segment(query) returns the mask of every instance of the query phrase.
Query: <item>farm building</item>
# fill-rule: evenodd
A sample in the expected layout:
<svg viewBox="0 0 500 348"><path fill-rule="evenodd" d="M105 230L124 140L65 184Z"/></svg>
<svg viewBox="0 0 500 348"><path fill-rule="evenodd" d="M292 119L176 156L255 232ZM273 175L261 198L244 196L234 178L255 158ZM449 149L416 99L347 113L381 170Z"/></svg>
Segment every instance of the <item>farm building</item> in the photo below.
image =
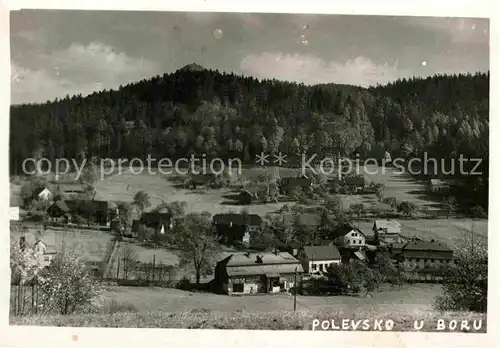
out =
<svg viewBox="0 0 500 348"><path fill-rule="evenodd" d="M63 201L55 201L47 210L47 214L49 217L50 221L60 223L67 223L69 220L69 215L70 211L68 205Z"/></svg>
<svg viewBox="0 0 500 348"><path fill-rule="evenodd" d="M142 214L140 220L140 224L143 224L145 227L154 229L155 233L162 234L172 230L173 226L173 221L172 214L168 212L146 212ZM136 228L140 226L136 224Z"/></svg>
<svg viewBox="0 0 500 348"><path fill-rule="evenodd" d="M213 226L214 230L222 239L222 243L228 245L232 245L236 242L242 242L248 245L250 242L250 232L251 232L259 228L263 223L263 219L257 214L247 214L228 213L224 214L217 214L213 216Z"/></svg>
<svg viewBox="0 0 500 348"><path fill-rule="evenodd" d="M359 249L365 246L366 242L366 238L365 234L360 231L359 229L355 228L345 228L343 229L339 229L337 233L336 232L337 236L333 243L339 247L346 248Z"/></svg>
<svg viewBox="0 0 500 348"><path fill-rule="evenodd" d="M310 189L312 185L312 181L310 178L303 176L299 176L301 177L286 177L281 179L280 181L279 188L280 194L289 194L294 191L292 190L300 189L304 191Z"/></svg>
<svg viewBox="0 0 500 348"><path fill-rule="evenodd" d="M245 205L250 205L256 198L254 194L253 194L248 190L242 190L238 196L238 200L240 204Z"/></svg>
<svg viewBox="0 0 500 348"><path fill-rule="evenodd" d="M214 284L218 292L229 294L276 293L287 291L294 286L296 275L300 275L303 271L302 267L299 261L287 252L263 253L242 253L234 253L224 258L216 264L215 271Z"/></svg>
<svg viewBox="0 0 500 348"><path fill-rule="evenodd" d="M417 270L427 268L438 267L452 262L453 258L453 250L446 245L433 239L431 241L413 240L406 243L395 244L389 249L396 260L404 263L411 268Z"/></svg>
<svg viewBox="0 0 500 348"><path fill-rule="evenodd" d="M394 243L401 243L404 239L401 232L401 225L398 221L392 220L376 220L373 226L373 230L376 242L389 244Z"/></svg>
<svg viewBox="0 0 500 348"><path fill-rule="evenodd" d="M36 252L40 255L41 259L43 265L46 266L50 265L50 264L56 255L57 251L55 247L45 244L42 240L38 240L34 245L34 248Z"/></svg>
<svg viewBox="0 0 500 348"><path fill-rule="evenodd" d="M47 210L47 214L52 222L67 223L77 222L78 218L94 222L101 226L109 226L109 215L108 202L104 201L88 200L67 200L63 201L55 201Z"/></svg>
<svg viewBox="0 0 500 348"><path fill-rule="evenodd" d="M352 176L346 177L344 181L346 185L356 192L364 190L366 183L365 179L363 175L359 175L355 176Z"/></svg>
<svg viewBox="0 0 500 348"><path fill-rule="evenodd" d="M441 193L448 192L450 188L450 184L446 181L438 179L430 179L429 182L429 190L432 192L437 193Z"/></svg>
<svg viewBox="0 0 500 348"><path fill-rule="evenodd" d="M299 253L298 257L302 264L304 272L312 274L318 272L325 272L330 265L335 264L341 264L341 256L336 246L332 245L323 245L321 246L307 246L303 247Z"/></svg>
<svg viewBox="0 0 500 348"><path fill-rule="evenodd" d="M191 174L188 182L188 186L193 189L195 189L201 186L203 186L201 187L207 186L213 182L216 178L216 174Z"/></svg>

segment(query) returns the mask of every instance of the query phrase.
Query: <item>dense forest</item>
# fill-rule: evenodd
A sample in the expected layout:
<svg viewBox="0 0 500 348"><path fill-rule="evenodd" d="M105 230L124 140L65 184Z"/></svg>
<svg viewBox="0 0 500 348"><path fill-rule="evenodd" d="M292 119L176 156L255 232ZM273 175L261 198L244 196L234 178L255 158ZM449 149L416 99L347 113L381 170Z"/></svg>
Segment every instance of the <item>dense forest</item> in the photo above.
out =
<svg viewBox="0 0 500 348"><path fill-rule="evenodd" d="M489 73L467 74L398 80L391 84L366 89L360 87L330 84L311 86L274 80L264 80L207 70L195 64L191 64L173 73L154 77L113 90L101 91L85 97L78 95L41 104L11 106L10 136L10 174L21 174L23 160L28 157L65 158L99 157L126 158L168 157L173 159L203 153L209 157L238 158L252 163L257 152L314 153L320 157L327 154L381 158L386 150L394 157L420 157L426 152L429 157L448 160L462 155L466 158L483 158L482 176L459 176L486 205L488 182L489 112Z"/></svg>

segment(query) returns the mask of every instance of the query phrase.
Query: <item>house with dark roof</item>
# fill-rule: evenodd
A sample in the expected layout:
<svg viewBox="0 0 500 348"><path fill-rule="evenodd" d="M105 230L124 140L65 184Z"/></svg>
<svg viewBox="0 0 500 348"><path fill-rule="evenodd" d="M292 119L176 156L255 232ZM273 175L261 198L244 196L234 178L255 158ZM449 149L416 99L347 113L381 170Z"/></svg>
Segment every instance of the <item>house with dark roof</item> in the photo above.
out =
<svg viewBox="0 0 500 348"><path fill-rule="evenodd" d="M305 176L301 176L297 177L285 177L280 180L279 187L280 194L286 195L292 193L296 189L300 189L303 191L309 190L312 186L312 180Z"/></svg>
<svg viewBox="0 0 500 348"><path fill-rule="evenodd" d="M208 174L191 174L189 178L188 183L189 188L194 189L201 187L199 186L205 187L209 185L216 179L216 175L211 173L206 173Z"/></svg>
<svg viewBox="0 0 500 348"><path fill-rule="evenodd" d="M67 223L69 220L70 215L70 211L68 205L63 201L59 200L54 202L49 207L47 210L47 217L48 215L50 221L58 223Z"/></svg>
<svg viewBox="0 0 500 348"><path fill-rule="evenodd" d="M267 252L257 253L242 252L238 253L233 253L223 257L216 265L215 270L214 283L216 292L228 294L276 293L288 291L295 285L295 280L303 271L301 264L299 261L287 252Z"/></svg>
<svg viewBox="0 0 500 348"><path fill-rule="evenodd" d="M138 225L136 222L136 227L139 227L140 224L144 225L145 227L154 229L156 234L163 234L168 232L172 230L174 226L173 225L173 218L171 213L167 212L146 212L142 214Z"/></svg>
<svg viewBox="0 0 500 348"><path fill-rule="evenodd" d="M332 245L323 245L321 246L304 246L300 251L298 257L302 264L304 271L305 272L310 274L318 272L325 272L330 265L335 264L341 264L341 256L339 251L336 246Z"/></svg>
<svg viewBox="0 0 500 348"><path fill-rule="evenodd" d="M401 225L398 221L394 220L375 220L373 227L374 234L376 243L383 244L402 243L405 239L402 235L401 229Z"/></svg>
<svg viewBox="0 0 500 348"><path fill-rule="evenodd" d="M64 201L60 200L53 203L47 210L48 215L51 221L61 223L73 223L78 222L80 218L89 222L91 221L101 226L110 226L109 215L108 201L84 200L66 200Z"/></svg>
<svg viewBox="0 0 500 348"><path fill-rule="evenodd" d="M262 226L263 220L259 215L255 214L222 213L224 214L217 214L213 216L213 228L216 234L220 237L223 244L232 245L237 242L241 242L247 245L250 243L250 233L256 230Z"/></svg>
<svg viewBox="0 0 500 348"><path fill-rule="evenodd" d="M345 177L344 182L347 186L356 192L362 191L365 189L366 183L365 179L363 175L357 175L355 176L349 176Z"/></svg>
<svg viewBox="0 0 500 348"><path fill-rule="evenodd" d="M412 240L404 244L394 244L389 249L391 253L396 261L405 263L408 268L415 270L420 270L428 268L435 268L452 263L453 261L453 250L443 243L433 239L429 241L419 240Z"/></svg>

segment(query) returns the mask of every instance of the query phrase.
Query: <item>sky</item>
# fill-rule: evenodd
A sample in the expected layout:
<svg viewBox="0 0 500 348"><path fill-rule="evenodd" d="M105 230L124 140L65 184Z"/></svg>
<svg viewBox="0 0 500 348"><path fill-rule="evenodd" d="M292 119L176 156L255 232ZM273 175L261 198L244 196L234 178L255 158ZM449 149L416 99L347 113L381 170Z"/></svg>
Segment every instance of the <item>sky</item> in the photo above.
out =
<svg viewBox="0 0 500 348"><path fill-rule="evenodd" d="M111 89L157 75L173 72L187 64L196 63L206 68L250 76L300 82L307 84L334 83L368 86L387 83L404 77L485 71L489 71L489 19L461 18L278 14L211 13L183 12L143 12L24 10L11 12L11 103L15 104L46 101L80 93L86 95L104 89Z"/></svg>

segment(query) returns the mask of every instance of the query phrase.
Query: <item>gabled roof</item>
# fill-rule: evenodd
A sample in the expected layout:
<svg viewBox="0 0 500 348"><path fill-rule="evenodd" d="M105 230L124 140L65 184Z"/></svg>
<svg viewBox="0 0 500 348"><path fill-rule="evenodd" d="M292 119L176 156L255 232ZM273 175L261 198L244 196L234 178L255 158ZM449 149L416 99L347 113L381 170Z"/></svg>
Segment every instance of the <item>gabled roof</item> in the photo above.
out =
<svg viewBox="0 0 500 348"><path fill-rule="evenodd" d="M401 225L398 221L394 220L375 220L374 227L376 230L380 230L380 229L388 231L385 233L401 233Z"/></svg>
<svg viewBox="0 0 500 348"><path fill-rule="evenodd" d="M216 224L231 224L239 226L248 226L246 225L255 226L263 224L263 219L259 215L255 214L248 214L226 213L221 214L217 214L213 216L213 222Z"/></svg>
<svg viewBox="0 0 500 348"><path fill-rule="evenodd" d="M268 265L291 264L297 264L300 262L287 252L283 252L275 253L270 252L252 253L239 252L237 253L233 253L228 256L223 260L227 260L226 267L252 266L261 265Z"/></svg>
<svg viewBox="0 0 500 348"><path fill-rule="evenodd" d="M283 215L283 223L287 226L293 226L297 222L301 225L317 227L322 225L322 216L318 214L312 214L308 213L304 214L296 214L288 213Z"/></svg>
<svg viewBox="0 0 500 348"><path fill-rule="evenodd" d="M309 260L321 261L326 260L337 260L341 258L339 251L335 246L305 246L303 249L305 254Z"/></svg>
<svg viewBox="0 0 500 348"><path fill-rule="evenodd" d="M66 212L66 213L70 211L70 209L66 203L65 201L60 200L53 203L52 206L58 207L61 211Z"/></svg>
<svg viewBox="0 0 500 348"><path fill-rule="evenodd" d="M67 200L65 201L70 211L81 212L103 212L108 213L108 201L88 200Z"/></svg>

